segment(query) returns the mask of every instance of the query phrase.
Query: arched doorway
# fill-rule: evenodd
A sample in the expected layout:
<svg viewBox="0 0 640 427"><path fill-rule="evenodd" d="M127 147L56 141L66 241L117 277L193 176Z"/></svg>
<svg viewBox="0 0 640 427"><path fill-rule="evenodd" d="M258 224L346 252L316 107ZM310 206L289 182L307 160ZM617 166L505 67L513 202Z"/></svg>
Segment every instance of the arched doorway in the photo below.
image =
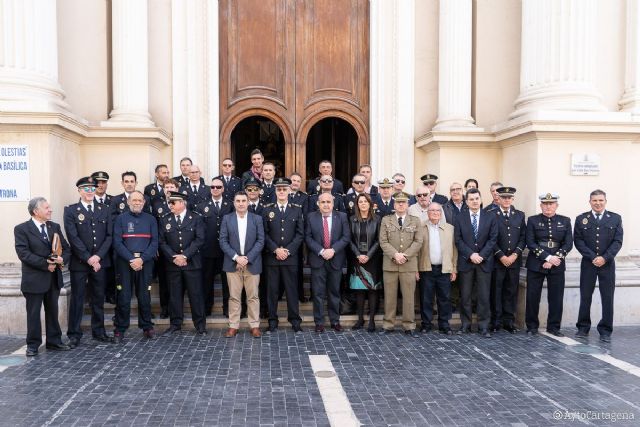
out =
<svg viewBox="0 0 640 427"><path fill-rule="evenodd" d="M250 116L240 121L233 129L230 136L231 148L231 156L236 166L236 174L239 176L251 167L250 155L251 151L257 148L261 150L264 155L266 162L272 162L276 167L276 176L284 176L285 172L285 141L283 133L279 126L273 121L268 118L261 116Z"/></svg>
<svg viewBox="0 0 640 427"><path fill-rule="evenodd" d="M317 122L309 131L306 141L306 177L308 181L317 177L319 163L323 160L330 160L333 165L334 176L343 182L345 192L350 186L352 176L357 172L358 162L358 136L355 129L345 120L334 117L328 117Z"/></svg>

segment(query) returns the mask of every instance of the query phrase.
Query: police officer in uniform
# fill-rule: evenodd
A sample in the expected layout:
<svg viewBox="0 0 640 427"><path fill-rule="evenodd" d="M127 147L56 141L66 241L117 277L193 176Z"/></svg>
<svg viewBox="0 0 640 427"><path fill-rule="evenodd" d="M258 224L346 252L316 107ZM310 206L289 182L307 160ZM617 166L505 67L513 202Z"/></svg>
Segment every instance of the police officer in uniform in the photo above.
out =
<svg viewBox="0 0 640 427"><path fill-rule="evenodd" d="M80 197L80 202L64 207L64 219L65 229L72 253L69 269L71 278L71 299L69 307L68 335L70 348L77 347L82 336L81 324L84 305L85 287L89 287L90 291L91 323L93 339L102 342L112 342L112 337L107 336L104 325L104 299L106 283L106 275L105 268L111 265L110 252L112 241L112 223L108 208L95 202L94 198L95 188L95 181L89 177L82 177L76 183Z"/></svg>
<svg viewBox="0 0 640 427"><path fill-rule="evenodd" d="M181 329L183 321L184 289L188 292L191 310L192 319L198 335L206 335L206 318L204 314L204 304L202 292L202 264L200 250L205 240L205 229L200 215L187 210L187 197L181 192L172 192L169 196L171 214L164 217L161 222L159 233L159 245L164 258L170 292L169 312L170 316L170 326L163 334L171 334Z"/></svg>
<svg viewBox="0 0 640 427"><path fill-rule="evenodd" d="M236 193L242 189L242 180L237 176L233 175L235 168L235 164L231 158L225 158L222 162L222 174L216 177L217 178L222 180L224 187L223 197L233 205L233 199Z"/></svg>
<svg viewBox="0 0 640 427"><path fill-rule="evenodd" d="M89 176L96 182L96 188L94 200L100 205L109 208L112 198L107 192L109 176L107 172L101 171L96 171ZM111 261L109 266L105 268L106 281L105 296L105 301L111 304L116 304L115 294L116 294L114 259L115 259L113 248L112 246L109 253L109 257Z"/></svg>
<svg viewBox="0 0 640 427"><path fill-rule="evenodd" d="M266 205L266 204L275 202L276 197L275 192L274 178L275 176L275 165L270 162L265 162L262 167L262 189L260 199L262 203Z"/></svg>
<svg viewBox="0 0 640 427"><path fill-rule="evenodd" d="M607 201L605 192L601 190L595 190L590 193L590 200L591 210L580 215L576 218L574 230L575 245L582 256L580 272L580 294L581 298L578 319L576 337L587 338L591 324L590 311L592 298L597 278L602 304L602 317L597 327L601 341L610 343L613 323L615 279L615 257L623 244L623 232L621 216L605 209Z"/></svg>
<svg viewBox="0 0 640 427"><path fill-rule="evenodd" d="M129 206L127 201L132 192L136 191L137 181L137 175L132 171L125 171L121 175L124 192L112 198L109 206L112 215L116 216L128 210ZM144 207L144 213L151 213L151 204L150 200L147 196L143 196L145 200Z"/></svg>
<svg viewBox="0 0 640 427"><path fill-rule="evenodd" d="M289 195L289 202L302 207L303 217L305 217L308 212L308 207L309 197L307 193L301 190L302 180L302 176L295 172L290 176L291 184ZM298 297L300 302L304 303L309 301L309 299L305 297L304 287L303 272L305 256L304 255L305 248L304 244L301 244L298 253L298 260L299 258L297 275L298 291ZM284 288L281 288L280 293L280 298L281 300L284 293Z"/></svg>
<svg viewBox="0 0 640 427"><path fill-rule="evenodd" d="M547 193L539 196L542 213L529 217L527 222L526 241L529 252L526 263L527 273L526 308L526 319L527 335L537 335L539 324L539 306L544 279L547 278L548 307L547 330L550 334L561 337L560 329L563 307L563 301L565 281L565 258L572 248L573 244L571 221L568 217L556 214L559 197L555 194Z"/></svg>
<svg viewBox="0 0 640 427"><path fill-rule="evenodd" d="M113 244L116 255L116 268L118 280L117 287L117 301L114 325L114 341L119 344L124 339L124 335L130 324L131 296L135 288L138 305L138 325L146 338L152 339L155 335L151 318L151 302L150 293L154 259L158 250L158 227L156 219L151 215L143 211L145 202L144 196L142 192L135 190L130 194L127 202L129 208L115 219L113 230Z"/></svg>
<svg viewBox="0 0 640 427"><path fill-rule="evenodd" d="M198 205L204 202L210 198L210 190L209 186L205 185L201 178L201 173L200 168L196 165L191 165L189 173L189 182L181 187L179 191L183 194L187 195L188 208L192 210Z"/></svg>
<svg viewBox="0 0 640 427"><path fill-rule="evenodd" d="M361 174L355 174L352 180L352 187L347 194L343 195L343 203L349 218L354 215L357 208L355 201L359 194L365 193L366 177ZM379 203L380 204L379 196L376 192L370 194L372 202L373 210L377 213Z"/></svg>
<svg viewBox="0 0 640 427"><path fill-rule="evenodd" d="M266 272L267 293L269 320L268 333L276 331L278 326L278 300L281 279L284 284L286 295L288 318L295 332L302 332L299 310L299 300L297 278L297 269L300 262L299 256L299 249L304 239L304 223L302 209L299 205L289 203L289 195L291 180L287 178L278 178L274 183L276 190L276 202L265 206L263 217L265 236L265 247L263 259L263 267Z"/></svg>
<svg viewBox="0 0 640 427"><path fill-rule="evenodd" d="M109 206L112 198L112 196L106 193L108 186L109 174L103 171L96 171L89 176L94 180L96 184L95 201L100 204L103 204Z"/></svg>
<svg viewBox="0 0 640 427"><path fill-rule="evenodd" d="M144 194L148 199L151 203L151 207L155 201L164 199L165 197L163 189L163 185L170 179L170 175L169 170L167 165L163 164L160 164L155 167L155 174L156 182L151 183L144 187Z"/></svg>
<svg viewBox="0 0 640 427"><path fill-rule="evenodd" d="M517 293L519 281L519 274L522 261L522 253L525 247L526 222L524 213L512 206L516 191L515 187L501 187L496 190L500 196L499 203L501 208L494 211L497 217L498 231L498 237L494 252L495 259L494 270L495 283L491 290L491 322L490 327L494 332L503 328L511 333L519 332L514 325L517 301Z"/></svg>
<svg viewBox="0 0 640 427"><path fill-rule="evenodd" d="M324 175L319 178L319 191L310 195L308 202L308 213L310 213L319 210L318 201L319 194L324 193L331 193L334 197L333 210L346 213L347 211L344 205L343 194L335 191L334 186L335 180L329 175Z"/></svg>

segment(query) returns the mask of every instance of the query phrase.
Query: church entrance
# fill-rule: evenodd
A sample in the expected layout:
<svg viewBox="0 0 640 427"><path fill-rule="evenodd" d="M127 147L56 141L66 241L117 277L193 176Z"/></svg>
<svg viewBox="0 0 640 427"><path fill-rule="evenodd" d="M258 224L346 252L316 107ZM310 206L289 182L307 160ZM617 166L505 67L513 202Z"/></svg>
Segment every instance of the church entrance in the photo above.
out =
<svg viewBox="0 0 640 427"><path fill-rule="evenodd" d="M274 164L276 169L276 177L284 176L285 168L285 145L283 132L277 124L268 118L261 116L251 116L244 119L237 124L231 133L231 141L232 153L231 157L236 165L236 174L239 176L245 171L249 170L251 166L250 153L255 149L260 149L265 158L265 162L270 162Z"/></svg>

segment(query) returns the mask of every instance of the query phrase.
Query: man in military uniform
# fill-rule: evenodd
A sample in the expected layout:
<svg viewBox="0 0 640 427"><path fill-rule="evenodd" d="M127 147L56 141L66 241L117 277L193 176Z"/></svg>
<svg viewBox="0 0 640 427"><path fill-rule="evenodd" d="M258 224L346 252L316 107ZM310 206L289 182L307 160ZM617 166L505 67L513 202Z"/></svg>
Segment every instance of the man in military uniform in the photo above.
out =
<svg viewBox="0 0 640 427"><path fill-rule="evenodd" d="M210 198L210 189L201 179L201 172L199 166L195 165L191 165L189 172L189 180L188 184L182 186L179 191L187 196L188 208L192 210L197 206Z"/></svg>
<svg viewBox="0 0 640 427"><path fill-rule="evenodd" d="M311 196L320 192L322 186L320 181L323 177L328 176L332 178L333 193L341 195L344 193L344 187L341 181L333 177L332 173L333 171L332 167L332 163L328 160L322 160L319 164L319 177L310 181L307 187L307 193ZM313 203L317 206L317 201Z"/></svg>
<svg viewBox="0 0 640 427"><path fill-rule="evenodd" d="M274 203L276 199L274 182L275 172L275 167L273 163L269 162L265 162L262 167L262 193L260 199L263 204Z"/></svg>
<svg viewBox="0 0 640 427"><path fill-rule="evenodd" d="M565 282L565 258L572 248L573 244L571 221L568 217L556 214L559 197L555 194L547 193L539 196L542 213L528 218L526 233L526 241L529 252L526 263L527 273L526 306L526 323L528 335L537 335L539 324L539 306L544 279L547 278L548 307L547 330L550 334L561 337L560 329L563 307L563 301Z"/></svg>
<svg viewBox="0 0 640 427"><path fill-rule="evenodd" d="M224 187L223 197L233 205L233 198L237 192L242 189L242 180L238 177L233 174L235 168L235 164L231 158L224 158L221 164L222 174L215 178L221 179L223 183Z"/></svg>
<svg viewBox="0 0 640 427"><path fill-rule="evenodd" d="M495 283L491 290L491 320L490 329L497 331L503 328L513 334L518 331L514 324L516 311L520 269L522 261L522 253L525 247L526 222L524 212L516 209L512 206L516 191L515 187L500 187L496 190L499 195L500 209L495 210L498 226L498 238L494 249L495 263L494 271Z"/></svg>
<svg viewBox="0 0 640 427"><path fill-rule="evenodd" d="M84 306L85 286L90 288L91 325L93 339L102 342L112 342L112 337L107 336L104 325L104 301L106 282L105 268L111 265L110 252L112 241L112 227L111 216L107 207L94 202L95 182L91 177L82 177L76 183L81 200L77 203L64 208L64 221L67 238L70 244L72 254L69 268L71 279L71 298L69 309L68 329L69 345L72 349L77 347L82 336L81 324Z"/></svg>
<svg viewBox="0 0 640 427"><path fill-rule="evenodd" d="M109 174L103 171L97 171L92 173L90 177L96 182L95 201L100 204L103 204L109 206L112 198L112 196L106 193L108 186Z"/></svg>
<svg viewBox="0 0 640 427"><path fill-rule="evenodd" d="M329 193L333 195L334 199L333 210L346 213L346 209L344 205L344 201L341 193L336 193L334 189L334 185L335 181L330 175L324 175L318 180L320 189L319 188L319 192L314 193L309 196L308 207L308 213L316 211L319 209L318 200L319 202L319 194L325 193Z"/></svg>
<svg viewBox="0 0 640 427"><path fill-rule="evenodd" d="M283 282L286 295L288 318L295 332L301 332L301 318L299 312L297 269L301 261L299 257L299 249L304 239L304 224L302 208L289 202L289 194L291 182L289 178L278 178L274 184L276 188L276 202L265 206L263 217L265 240L263 262L263 268L266 278L269 321L268 333L276 331L278 326L278 305L280 282Z"/></svg>
<svg viewBox="0 0 640 427"><path fill-rule="evenodd" d="M394 208L393 189L393 185L392 181L387 178L378 181L379 193L380 197L377 212L376 212L379 216L383 217L391 214L395 212Z"/></svg>
<svg viewBox="0 0 640 427"><path fill-rule="evenodd" d="M490 192L492 197L492 201L489 205L484 208L485 211L492 212L500 208L499 196L497 192L498 187L499 188L504 186L501 182L495 181L497 182L493 182L490 186Z"/></svg>
<svg viewBox="0 0 640 427"><path fill-rule="evenodd" d="M576 218L574 230L575 246L582 256L580 272L580 292L581 298L578 319L576 337L584 338L588 336L591 325L590 311L592 298L597 278L602 304L602 317L597 327L600 336L600 340L607 343L611 341L613 322L615 279L615 257L621 248L623 241L623 232L621 216L605 209L607 203L606 194L603 190L595 190L590 193L590 200L591 210L580 215Z"/></svg>
<svg viewBox="0 0 640 427"><path fill-rule="evenodd" d="M435 202L441 204L439 205L444 205L448 200L446 196L436 193L438 176L434 174L425 174L420 178L424 186L428 188L430 193L430 202Z"/></svg>
<svg viewBox="0 0 640 427"><path fill-rule="evenodd" d="M243 185L252 177L255 181L258 181L261 185L262 181L262 170L264 159L262 152L258 149L254 149L250 154L251 164L252 162L252 167L248 170L243 173L241 177Z"/></svg>
<svg viewBox="0 0 640 427"><path fill-rule="evenodd" d="M144 194L148 199L152 205L157 200L161 200L165 198L163 189L163 185L169 180L170 176L169 170L166 164L160 164L155 167L155 177L156 179L154 183L151 183L144 187Z"/></svg>
<svg viewBox="0 0 640 427"><path fill-rule="evenodd" d="M379 240L383 255L384 305L385 310L382 333L388 333L393 332L395 324L399 282L403 301L403 318L402 322L405 333L417 339L415 316L415 306L414 301L416 285L416 275L418 271L418 257L423 241L423 228L418 218L408 215L408 208L409 194L404 192L394 193L395 205L395 214L386 216L381 220Z"/></svg>
<svg viewBox="0 0 640 427"><path fill-rule="evenodd" d="M121 183L125 192L111 198L110 211L112 215L116 216L128 210L129 209L128 198L136 190L137 182L137 177L134 171L126 171L121 174L122 181ZM145 202L143 208L145 213L151 213L151 204L149 198L143 195Z"/></svg>
<svg viewBox="0 0 640 427"><path fill-rule="evenodd" d="M169 202L171 213L162 219L159 232L159 245L164 258L168 283L170 290L170 301L169 306L170 326L163 334L171 334L181 329L183 321L184 290L188 291L192 319L198 335L206 335L206 318L204 314L204 304L202 292L202 264L200 250L205 240L205 229L200 215L187 210L186 196L178 191L169 194Z"/></svg>
<svg viewBox="0 0 640 427"><path fill-rule="evenodd" d="M223 265L224 255L219 244L219 235L221 222L224 215L233 212L233 203L224 197L224 186L222 178L213 178L211 185L211 197L204 203L196 207L196 211L202 216L205 228L205 241L201 251L203 255L203 267L202 271L203 275L203 285L204 305L205 315L210 317L214 303L214 281L216 276L220 275L222 286L223 301L222 304L224 317L228 317L228 309L229 289L226 275L223 270Z"/></svg>
<svg viewBox="0 0 640 427"><path fill-rule="evenodd" d="M114 341L119 344L124 339L124 335L130 324L131 298L132 292L135 288L138 306L138 325L146 338L152 339L155 335L151 318L151 300L150 295L152 275L154 260L158 250L158 226L155 218L144 211L145 198L142 192L134 190L129 196L127 201L129 208L115 219L113 230L113 244L116 255L116 268L118 280L117 287L117 301L114 325Z"/></svg>

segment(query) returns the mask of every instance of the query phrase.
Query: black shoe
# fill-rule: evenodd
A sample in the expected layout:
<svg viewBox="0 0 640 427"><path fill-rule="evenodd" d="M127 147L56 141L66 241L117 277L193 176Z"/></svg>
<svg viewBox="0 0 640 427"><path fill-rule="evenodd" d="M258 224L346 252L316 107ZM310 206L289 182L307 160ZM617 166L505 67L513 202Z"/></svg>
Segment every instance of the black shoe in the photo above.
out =
<svg viewBox="0 0 640 427"><path fill-rule="evenodd" d="M439 330L441 334L449 335L453 335L453 331L449 328L444 328L446 329L441 329Z"/></svg>
<svg viewBox="0 0 640 427"><path fill-rule="evenodd" d="M519 331L515 326L511 325L505 325L503 329L512 334L516 334Z"/></svg>
<svg viewBox="0 0 640 427"><path fill-rule="evenodd" d="M70 346L68 347L72 349L77 348L80 342L80 339L78 338L72 337L74 338L69 338L69 341L67 345Z"/></svg>
<svg viewBox="0 0 640 427"><path fill-rule="evenodd" d="M60 351L68 351L72 349L67 345L65 344L51 344L47 343L45 346L47 350Z"/></svg>
<svg viewBox="0 0 640 427"><path fill-rule="evenodd" d="M363 325L364 325L364 321L363 320L359 320L352 326L352 330L357 330L362 329Z"/></svg>
<svg viewBox="0 0 640 427"><path fill-rule="evenodd" d="M146 338L151 340L155 338L155 330L152 328L148 329L143 331L143 336Z"/></svg>
<svg viewBox="0 0 640 427"><path fill-rule="evenodd" d="M205 327L201 327L197 329L196 334L200 336L206 336L208 333Z"/></svg>
<svg viewBox="0 0 640 427"><path fill-rule="evenodd" d="M331 327L335 332L342 332L343 330L343 329L340 323L335 323L337 324L331 325Z"/></svg>
<svg viewBox="0 0 640 427"><path fill-rule="evenodd" d="M171 335L172 334L177 332L181 330L181 327L173 325L169 325L171 326L163 332L162 335L163 336Z"/></svg>
<svg viewBox="0 0 640 427"><path fill-rule="evenodd" d="M273 333L277 331L278 327L276 324L270 324L266 330L265 329L265 333L269 334Z"/></svg>
<svg viewBox="0 0 640 427"><path fill-rule="evenodd" d="M576 338L587 338L589 334L587 331L582 330L578 330L575 335Z"/></svg>
<svg viewBox="0 0 640 427"><path fill-rule="evenodd" d="M491 338L491 334L488 329L483 329L478 331L481 336L485 338Z"/></svg>
<svg viewBox="0 0 640 427"><path fill-rule="evenodd" d="M600 341L604 342L605 343L611 343L611 337L612 336L608 335L601 334L600 337Z"/></svg>
<svg viewBox="0 0 640 427"><path fill-rule="evenodd" d="M527 336L537 336L538 334L538 329L528 329L526 332Z"/></svg>
<svg viewBox="0 0 640 427"><path fill-rule="evenodd" d="M428 326L425 324L426 325L421 325L420 330L421 333L426 333L424 334L431 332L432 328L433 327Z"/></svg>
<svg viewBox="0 0 640 427"><path fill-rule="evenodd" d="M405 335L408 335L412 337L413 338L418 338L419 336L419 334L414 330L416 329L411 329L413 330L406 330L404 331Z"/></svg>
<svg viewBox="0 0 640 427"><path fill-rule="evenodd" d="M325 327L322 325L316 325L315 328L315 332L318 333L324 333L325 331Z"/></svg>
<svg viewBox="0 0 640 427"><path fill-rule="evenodd" d="M564 337L565 335L559 330L548 330L547 332L551 335L558 337Z"/></svg>
<svg viewBox="0 0 640 427"><path fill-rule="evenodd" d="M309 302L309 298L303 297L299 297L299 302L301 303L305 303Z"/></svg>
<svg viewBox="0 0 640 427"><path fill-rule="evenodd" d="M38 349L36 348L27 348L26 353L26 357L33 357L38 355Z"/></svg>
<svg viewBox="0 0 640 427"><path fill-rule="evenodd" d="M386 329L382 328L378 333L382 335L386 335L391 334L394 332L394 329Z"/></svg>
<svg viewBox="0 0 640 427"><path fill-rule="evenodd" d="M367 332L372 333L376 331L376 329L375 322L371 321L370 321L367 328Z"/></svg>
<svg viewBox="0 0 640 427"><path fill-rule="evenodd" d="M96 335L92 336L92 339L96 341L110 343L114 342L114 338L110 336L105 333L106 334L100 335Z"/></svg>
<svg viewBox="0 0 640 427"><path fill-rule="evenodd" d="M292 325L292 328L295 334L304 332L300 325Z"/></svg>
<svg viewBox="0 0 640 427"><path fill-rule="evenodd" d="M124 332L114 331L113 342L117 344L122 343L122 342L124 338Z"/></svg>
<svg viewBox="0 0 640 427"><path fill-rule="evenodd" d="M170 317L169 316L168 309L162 309L160 314L160 318L162 319L166 319Z"/></svg>
<svg viewBox="0 0 640 427"><path fill-rule="evenodd" d="M457 331L457 335L470 334L471 332L471 331L470 327L462 327Z"/></svg>

